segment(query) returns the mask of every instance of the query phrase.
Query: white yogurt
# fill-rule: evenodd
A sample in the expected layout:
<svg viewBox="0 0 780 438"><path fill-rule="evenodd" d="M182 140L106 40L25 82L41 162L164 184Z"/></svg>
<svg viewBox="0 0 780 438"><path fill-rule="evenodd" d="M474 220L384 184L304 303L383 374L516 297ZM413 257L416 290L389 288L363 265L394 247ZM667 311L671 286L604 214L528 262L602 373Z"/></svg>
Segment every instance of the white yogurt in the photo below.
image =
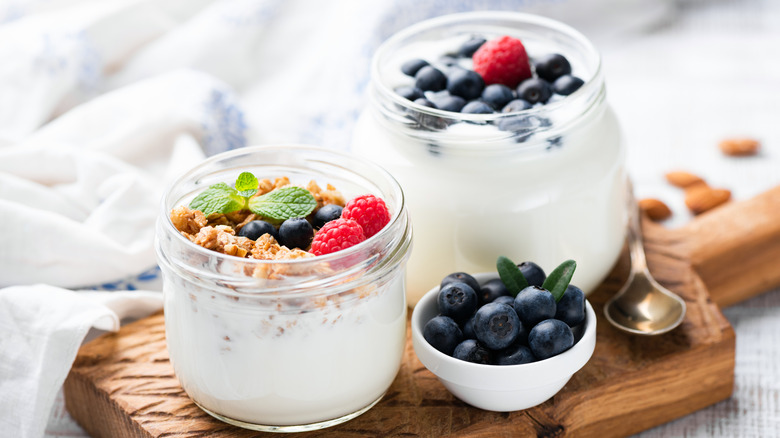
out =
<svg viewBox="0 0 780 438"><path fill-rule="evenodd" d="M202 407L216 414L250 424L286 426L318 423L352 414L370 406L382 396L394 379L399 367L405 343L406 307L403 297L403 275L397 275L394 281L372 295L341 306L309 307L304 314L291 309L283 313L272 308L262 311L257 301L250 298L233 299L216 295L207 288L199 288L175 278L165 278L166 334L170 355L177 377L190 397Z"/></svg>
<svg viewBox="0 0 780 438"><path fill-rule="evenodd" d="M415 231L415 243L408 267L408 301L412 304L449 273L458 271L473 272L494 271L496 258L502 254L517 262L532 260L548 272L567 258L579 262L573 281L588 294L604 279L618 257L624 241L626 215L624 152L617 120L605 100L604 86L597 53L584 37L560 23L523 14L501 13L470 13L444 17L419 24L392 37L377 52L372 73L371 104L361 115L354 132L352 148L359 155L383 164L403 186ZM492 38L506 33L522 39L531 57L555 52L564 54L573 65L573 74L586 80L586 85L568 97L512 115L464 115L428 109L415 105L392 92L399 85L411 85L414 80L398 73L402 61L418 57L434 62L474 34ZM506 117L523 117L533 128L523 133L502 130L497 127Z"/></svg>

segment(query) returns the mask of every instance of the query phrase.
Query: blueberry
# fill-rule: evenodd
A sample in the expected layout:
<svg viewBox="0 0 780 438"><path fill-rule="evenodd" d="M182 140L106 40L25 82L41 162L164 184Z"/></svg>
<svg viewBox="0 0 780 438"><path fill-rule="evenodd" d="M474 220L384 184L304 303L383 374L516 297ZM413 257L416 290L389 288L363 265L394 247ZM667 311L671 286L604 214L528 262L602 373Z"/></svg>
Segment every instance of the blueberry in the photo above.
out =
<svg viewBox="0 0 780 438"><path fill-rule="evenodd" d="M486 42L486 39L479 37L473 37L468 40L462 44L457 53L460 57L472 57L475 52Z"/></svg>
<svg viewBox="0 0 780 438"><path fill-rule="evenodd" d="M463 339L476 339L476 335L473 326L474 316L472 315L466 322L462 324L461 328L463 335Z"/></svg>
<svg viewBox="0 0 780 438"><path fill-rule="evenodd" d="M533 262L526 261L517 265L529 285L541 287L546 279L546 275L542 268Z"/></svg>
<svg viewBox="0 0 780 438"><path fill-rule="evenodd" d="M471 101L464 106L461 110L461 113L470 114L491 114L494 112L492 107L484 102L478 101Z"/></svg>
<svg viewBox="0 0 780 438"><path fill-rule="evenodd" d="M499 303L504 304L511 306L515 305L514 304L514 299L515 298L510 295L505 295L507 296L500 296L496 298L491 302L495 303Z"/></svg>
<svg viewBox="0 0 780 438"><path fill-rule="evenodd" d="M307 249L313 240L314 232L312 225L304 218L292 218L284 221L279 228L279 243L291 249L294 248Z"/></svg>
<svg viewBox="0 0 780 438"><path fill-rule="evenodd" d="M473 288L467 284L462 282L452 282L440 289L438 296L438 304L439 310L443 315L448 316L457 322L464 322L471 316L477 308L478 304L478 300L477 295Z"/></svg>
<svg viewBox="0 0 780 438"><path fill-rule="evenodd" d="M421 68L415 75L415 86L424 91L439 91L445 89L447 85L447 78L441 71L429 65L428 65Z"/></svg>
<svg viewBox="0 0 780 438"><path fill-rule="evenodd" d="M518 116L513 116L502 118L498 121L498 129L504 131L518 133L517 141L523 141L532 135L534 130L538 127L535 117L516 115Z"/></svg>
<svg viewBox="0 0 780 438"><path fill-rule="evenodd" d="M435 104L429 100L423 97L414 100L413 102L416 104L431 108L437 108Z"/></svg>
<svg viewBox="0 0 780 438"><path fill-rule="evenodd" d="M572 71L570 63L563 55L557 54L548 54L536 60L534 64L537 75L544 80L551 82L564 75L569 75Z"/></svg>
<svg viewBox="0 0 780 438"><path fill-rule="evenodd" d="M563 295L557 303L557 309L555 314L555 318L564 322L571 327L581 324L585 319L585 297L583 291L576 286L569 284Z"/></svg>
<svg viewBox="0 0 780 438"><path fill-rule="evenodd" d="M541 103L546 103L549 98L551 97L552 93L551 87L549 83L539 78L529 78L522 82L517 88L517 94L518 98L522 99L532 104Z"/></svg>
<svg viewBox="0 0 780 438"><path fill-rule="evenodd" d="M263 235L267 233L274 237L274 239L278 240L278 234L276 228L271 224L265 221L259 220L254 220L244 225L239 231L237 235L242 237L246 237L252 240L256 240Z"/></svg>
<svg viewBox="0 0 780 438"><path fill-rule="evenodd" d="M547 290L534 286L529 286L519 292L514 301L514 309L525 327L533 327L539 322L543 320L554 318L556 311L556 302L552 294Z"/></svg>
<svg viewBox="0 0 780 438"><path fill-rule="evenodd" d="M462 68L458 62L458 60L457 55L453 54L443 55L440 59L439 57L439 62L443 65L449 67L455 67Z"/></svg>
<svg viewBox="0 0 780 438"><path fill-rule="evenodd" d="M454 358L474 363L483 364L491 364L491 353L474 339L466 339L456 346L452 355Z"/></svg>
<svg viewBox="0 0 780 438"><path fill-rule="evenodd" d="M314 215L313 219L313 223L314 227L319 229L327 223L333 220L340 218L342 213L343 209L342 207L335 204L327 204L320 208Z"/></svg>
<svg viewBox="0 0 780 438"><path fill-rule="evenodd" d="M511 101L504 106L501 111L503 113L515 112L529 109L533 106L526 101L521 99L516 99Z"/></svg>
<svg viewBox="0 0 780 438"><path fill-rule="evenodd" d="M477 310L473 321L474 330L478 340L487 347L496 350L504 348L510 345L517 339L519 332L519 328L521 324L517 314L512 307L504 304L494 303L488 303Z"/></svg>
<svg viewBox="0 0 780 438"><path fill-rule="evenodd" d="M401 86L394 90L397 94L406 99L412 101L424 97L423 91L418 88L410 86Z"/></svg>
<svg viewBox="0 0 780 438"><path fill-rule="evenodd" d="M444 65L449 67L458 66L458 61L455 56L449 55L445 55L440 58L439 57L439 62Z"/></svg>
<svg viewBox="0 0 780 438"><path fill-rule="evenodd" d="M537 360L530 348L522 343L516 342L508 347L499 351L494 354L494 363L497 365L516 365L534 362Z"/></svg>
<svg viewBox="0 0 780 438"><path fill-rule="evenodd" d="M467 284L472 287L473 291L480 291L480 286L478 282L474 277L467 273L463 272L456 272L450 274L443 278L440 284L440 288L444 288L448 284L455 282L462 282Z"/></svg>
<svg viewBox="0 0 780 438"><path fill-rule="evenodd" d="M569 75L564 75L555 80L552 86L552 90L556 93L562 95L567 96L573 93L577 90L584 84L583 80L577 77Z"/></svg>
<svg viewBox="0 0 780 438"><path fill-rule="evenodd" d="M518 334L517 338L515 342L520 343L524 345L528 345L528 338L529 332L532 326L528 326L524 325L521 321L518 327Z"/></svg>
<svg viewBox="0 0 780 438"><path fill-rule="evenodd" d="M433 347L444 354L451 355L458 344L462 341L463 337L462 333L456 322L450 318L445 316L440 315L433 318L426 323L423 330L423 338Z"/></svg>
<svg viewBox="0 0 780 438"><path fill-rule="evenodd" d="M549 319L540 322L530 330L528 341L529 346L534 355L541 360L549 358L561 353L572 347L574 343L573 335L569 326L564 322L554 319Z"/></svg>
<svg viewBox="0 0 780 438"><path fill-rule="evenodd" d="M405 74L409 76L415 77L419 70L424 67L429 65L429 63L422 59L410 59L402 64L401 71Z"/></svg>
<svg viewBox="0 0 780 438"><path fill-rule="evenodd" d="M503 282L499 278L495 278L484 283L479 290L479 300L482 305L491 302L500 297L505 296L513 299L513 297L509 296L509 292Z"/></svg>
<svg viewBox="0 0 780 438"><path fill-rule="evenodd" d="M432 97L437 108L445 111L458 112L465 106L466 102L464 99L458 96L454 96L447 94Z"/></svg>
<svg viewBox="0 0 780 438"><path fill-rule="evenodd" d="M475 99L481 95L485 85L484 81L480 75L474 71L462 69L454 69L447 79L447 89L452 95L459 96L467 100Z"/></svg>
<svg viewBox="0 0 780 438"><path fill-rule="evenodd" d="M481 94L481 100L497 110L502 108L515 98L512 89L502 84L492 84L485 87Z"/></svg>

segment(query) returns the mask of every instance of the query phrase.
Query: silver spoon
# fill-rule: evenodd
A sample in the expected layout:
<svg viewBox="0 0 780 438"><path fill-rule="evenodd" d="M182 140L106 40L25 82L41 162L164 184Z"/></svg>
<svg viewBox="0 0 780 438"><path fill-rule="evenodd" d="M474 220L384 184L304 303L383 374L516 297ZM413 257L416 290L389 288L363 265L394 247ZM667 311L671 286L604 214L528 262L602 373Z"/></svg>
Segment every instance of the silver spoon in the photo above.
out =
<svg viewBox="0 0 780 438"><path fill-rule="evenodd" d="M618 292L605 304L604 313L608 321L617 328L629 333L641 335L656 335L668 332L678 326L682 321L686 312L686 306L684 300L655 281L648 270L642 241L640 215L637 205L631 193L631 208L629 221L628 240L631 259L631 269L628 280Z"/></svg>

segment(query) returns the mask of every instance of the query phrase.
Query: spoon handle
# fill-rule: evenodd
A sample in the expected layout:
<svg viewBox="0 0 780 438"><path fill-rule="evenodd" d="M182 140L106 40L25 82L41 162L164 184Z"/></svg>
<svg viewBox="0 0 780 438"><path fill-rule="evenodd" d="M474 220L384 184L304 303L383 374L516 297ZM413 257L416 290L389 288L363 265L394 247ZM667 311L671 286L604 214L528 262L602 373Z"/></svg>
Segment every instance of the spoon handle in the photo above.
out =
<svg viewBox="0 0 780 438"><path fill-rule="evenodd" d="M628 242L633 272L643 272L647 270L647 264L643 244L641 230L640 214L637 202L633 193L633 187L629 182L628 193L629 217Z"/></svg>

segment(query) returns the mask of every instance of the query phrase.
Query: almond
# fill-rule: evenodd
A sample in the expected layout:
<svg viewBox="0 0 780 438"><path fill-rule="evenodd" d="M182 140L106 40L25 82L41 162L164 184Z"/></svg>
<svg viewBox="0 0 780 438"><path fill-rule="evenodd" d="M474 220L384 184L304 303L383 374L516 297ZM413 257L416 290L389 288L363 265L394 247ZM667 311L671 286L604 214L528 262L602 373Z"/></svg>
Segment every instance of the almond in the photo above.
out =
<svg viewBox="0 0 780 438"><path fill-rule="evenodd" d="M653 221L661 221L666 219L671 216L672 213L670 209L663 201L653 198L646 198L638 201L639 208Z"/></svg>
<svg viewBox="0 0 780 438"><path fill-rule="evenodd" d="M760 147L760 142L754 139L748 138L732 138L723 140L719 143L719 147L724 154L731 156L744 156L755 155L758 151Z"/></svg>
<svg viewBox="0 0 780 438"><path fill-rule="evenodd" d="M715 189L703 184L698 184L687 189L685 193L685 202L687 207L696 215L703 213L716 207L728 201L731 196L731 191L724 189Z"/></svg>
<svg viewBox="0 0 780 438"><path fill-rule="evenodd" d="M683 171L673 171L667 173L665 175L668 182L673 185L677 187L684 188L690 187L694 185L705 183L705 181L700 177L691 173Z"/></svg>

